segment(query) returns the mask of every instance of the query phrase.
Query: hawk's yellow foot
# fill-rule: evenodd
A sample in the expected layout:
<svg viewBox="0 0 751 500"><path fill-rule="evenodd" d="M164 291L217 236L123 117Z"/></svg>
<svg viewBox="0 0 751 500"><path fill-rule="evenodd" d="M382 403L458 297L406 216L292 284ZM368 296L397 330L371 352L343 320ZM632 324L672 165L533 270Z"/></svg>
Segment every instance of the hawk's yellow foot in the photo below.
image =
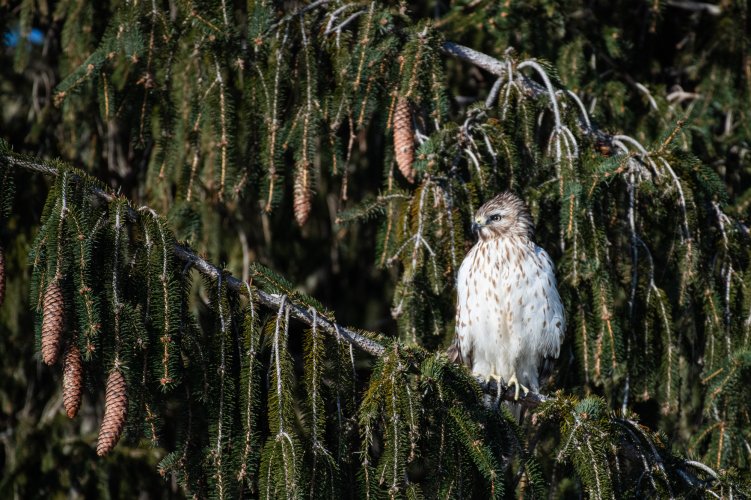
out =
<svg viewBox="0 0 751 500"><path fill-rule="evenodd" d="M529 393L529 389L526 387L520 384L518 380L515 372L514 372L508 382L508 387L515 386L515 395L514 399L515 401L519 399L519 393L520 387L524 392L525 397Z"/></svg>

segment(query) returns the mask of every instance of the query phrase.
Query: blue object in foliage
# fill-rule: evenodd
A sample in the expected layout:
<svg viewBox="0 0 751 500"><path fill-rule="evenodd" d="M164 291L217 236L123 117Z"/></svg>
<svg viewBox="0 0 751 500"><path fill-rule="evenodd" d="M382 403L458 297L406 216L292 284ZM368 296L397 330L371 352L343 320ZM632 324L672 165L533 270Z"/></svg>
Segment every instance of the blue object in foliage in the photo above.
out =
<svg viewBox="0 0 751 500"><path fill-rule="evenodd" d="M38 46L44 44L44 34L39 28L33 28L24 38L18 29L16 28L3 34L3 42L6 47L16 47L22 38L26 39L30 44Z"/></svg>

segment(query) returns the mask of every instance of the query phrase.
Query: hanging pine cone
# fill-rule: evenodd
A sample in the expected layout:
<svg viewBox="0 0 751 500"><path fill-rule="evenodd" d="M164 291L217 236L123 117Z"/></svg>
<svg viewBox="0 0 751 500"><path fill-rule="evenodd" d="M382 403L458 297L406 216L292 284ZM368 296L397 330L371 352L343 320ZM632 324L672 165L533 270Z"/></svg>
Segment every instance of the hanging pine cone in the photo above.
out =
<svg viewBox="0 0 751 500"><path fill-rule="evenodd" d="M403 97L399 97L397 101L393 119L393 137L395 150L396 160L399 170L410 183L414 183L415 177L415 171L413 167L414 159L414 133L412 127L412 119L409 101Z"/></svg>
<svg viewBox="0 0 751 500"><path fill-rule="evenodd" d="M5 263L4 248L0 245L0 306L4 302L5 286Z"/></svg>
<svg viewBox="0 0 751 500"><path fill-rule="evenodd" d="M41 347L43 360L47 365L51 365L55 363L59 357L62 335L64 316L64 304L62 290L59 284L59 279L56 279L49 284L45 292L43 300L43 314L41 334Z"/></svg>
<svg viewBox="0 0 751 500"><path fill-rule="evenodd" d="M127 405L127 399L126 384L124 376L118 369L113 369L110 374L107 381L106 387L104 416L100 428L97 445L97 455L104 456L108 454L118 442L123 429L126 417Z"/></svg>
<svg viewBox="0 0 751 500"><path fill-rule="evenodd" d="M297 223L301 227L305 224L309 216L311 208L310 172L309 165L306 163L300 167L296 173L294 181L294 199L293 203L294 209L294 213Z"/></svg>
<svg viewBox="0 0 751 500"><path fill-rule="evenodd" d="M69 418L74 418L79 410L81 403L83 375L83 369L80 351L77 345L72 341L65 353L63 371L63 403L66 413Z"/></svg>

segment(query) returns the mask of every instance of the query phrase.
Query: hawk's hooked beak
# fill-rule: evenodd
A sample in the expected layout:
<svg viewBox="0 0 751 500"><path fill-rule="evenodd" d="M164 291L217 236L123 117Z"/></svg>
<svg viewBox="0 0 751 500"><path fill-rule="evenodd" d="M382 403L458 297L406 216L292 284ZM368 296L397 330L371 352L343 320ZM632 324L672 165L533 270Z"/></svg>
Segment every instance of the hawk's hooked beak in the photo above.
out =
<svg viewBox="0 0 751 500"><path fill-rule="evenodd" d="M476 220L472 222L472 224L471 228L474 235L477 236L479 235L480 231L484 225Z"/></svg>

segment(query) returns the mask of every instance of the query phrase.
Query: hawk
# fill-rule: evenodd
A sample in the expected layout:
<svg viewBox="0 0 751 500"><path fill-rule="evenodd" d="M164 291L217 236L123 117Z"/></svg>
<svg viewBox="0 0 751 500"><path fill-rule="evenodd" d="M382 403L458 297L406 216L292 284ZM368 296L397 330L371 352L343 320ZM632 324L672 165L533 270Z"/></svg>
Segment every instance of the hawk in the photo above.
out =
<svg viewBox="0 0 751 500"><path fill-rule="evenodd" d="M484 204L475 214L471 230L480 238L467 254L460 267L457 279L457 293L456 336L454 350L475 375L515 387L515 399L519 399L519 390L539 392L539 370L544 359L558 357L565 329L564 309L557 289L553 263L547 253L533 242L534 230L533 222L525 203L511 192L504 192Z"/></svg>

